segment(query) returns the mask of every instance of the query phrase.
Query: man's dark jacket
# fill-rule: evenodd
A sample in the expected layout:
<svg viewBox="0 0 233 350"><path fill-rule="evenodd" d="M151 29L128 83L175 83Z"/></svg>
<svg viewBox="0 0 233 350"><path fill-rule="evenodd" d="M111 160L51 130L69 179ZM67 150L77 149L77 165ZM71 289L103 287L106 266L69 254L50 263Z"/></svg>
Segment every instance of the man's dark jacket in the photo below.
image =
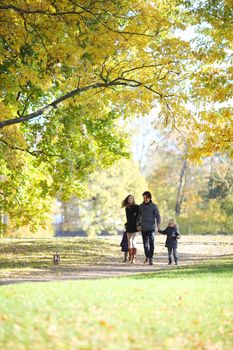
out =
<svg viewBox="0 0 233 350"><path fill-rule="evenodd" d="M151 201L148 203L144 203L140 204L139 209L137 220L137 226L141 226L141 230L145 232L148 231L152 232L155 231L155 222L159 225L161 221L159 210L157 205Z"/></svg>

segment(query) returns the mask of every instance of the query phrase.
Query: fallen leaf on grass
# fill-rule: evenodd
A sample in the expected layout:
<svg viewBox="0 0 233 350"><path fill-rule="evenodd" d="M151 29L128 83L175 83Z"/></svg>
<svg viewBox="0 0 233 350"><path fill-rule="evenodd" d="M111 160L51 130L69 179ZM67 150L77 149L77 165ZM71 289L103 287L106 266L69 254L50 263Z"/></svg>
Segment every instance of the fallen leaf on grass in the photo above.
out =
<svg viewBox="0 0 233 350"><path fill-rule="evenodd" d="M59 335L59 333L56 325L52 324L50 324L48 328L46 333L50 336L53 337L58 337Z"/></svg>
<svg viewBox="0 0 233 350"><path fill-rule="evenodd" d="M194 322L193 323L196 325L200 323L201 322L197 319L196 319L192 321Z"/></svg>
<svg viewBox="0 0 233 350"><path fill-rule="evenodd" d="M3 314L1 315L0 316L0 321L4 321L8 320L8 316L4 314Z"/></svg>
<svg viewBox="0 0 233 350"><path fill-rule="evenodd" d="M112 330L115 328L113 326L106 321L104 320L100 320L99 323L101 326L107 328L108 330Z"/></svg>

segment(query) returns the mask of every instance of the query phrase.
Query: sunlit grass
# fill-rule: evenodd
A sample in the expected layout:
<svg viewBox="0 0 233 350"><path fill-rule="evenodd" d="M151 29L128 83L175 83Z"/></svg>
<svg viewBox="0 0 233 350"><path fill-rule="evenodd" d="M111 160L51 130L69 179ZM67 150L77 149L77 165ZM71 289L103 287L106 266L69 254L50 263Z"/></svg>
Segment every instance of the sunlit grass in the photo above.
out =
<svg viewBox="0 0 233 350"><path fill-rule="evenodd" d="M119 243L113 243L107 240L98 239L76 238L57 238L53 239L7 239L1 240L0 251L0 278L24 277L30 275L40 277L45 277L55 273L57 274L65 272L75 272L79 266L103 265L112 261L119 253ZM53 262L53 253L55 253L58 252L61 256L61 263L59 266L55 266Z"/></svg>
<svg viewBox="0 0 233 350"><path fill-rule="evenodd" d="M187 350L191 349L214 350L231 350L233 346L233 284L232 255L195 266L137 275L121 278L96 280L60 282L15 284L1 287L0 342L4 350L13 349L22 350L31 349L35 350L54 349L60 350L81 349L103 350L134 349L160 350L167 349Z"/></svg>

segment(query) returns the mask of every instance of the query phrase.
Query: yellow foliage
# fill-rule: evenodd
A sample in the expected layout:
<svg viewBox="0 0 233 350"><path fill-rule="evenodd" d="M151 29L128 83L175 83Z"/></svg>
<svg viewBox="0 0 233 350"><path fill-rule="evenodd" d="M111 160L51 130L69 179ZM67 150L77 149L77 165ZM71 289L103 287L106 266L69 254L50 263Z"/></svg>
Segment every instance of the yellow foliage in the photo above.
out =
<svg viewBox="0 0 233 350"><path fill-rule="evenodd" d="M144 115L149 113L153 107L160 107L161 120L165 126L169 124L174 128L178 127L192 133L188 142L192 146L204 141L203 154L229 149L232 135L232 123L225 119L231 116L231 112L226 116L224 108L217 114L212 107L214 103L227 103L232 96L233 85L230 80L233 72L229 57L232 47L232 36L231 23L224 18L219 22L214 16L210 16L208 4L206 10L197 12L195 21L201 24L204 20L208 22L211 28L200 28L207 41L211 39L211 44L205 46L202 41L192 48L187 40L180 39L176 33L177 29L186 29L190 24L190 19L177 1L144 1L140 0L104 1L91 1L81 0L77 3L66 0L54 2L50 0L40 1L15 0L13 5L4 0L0 4L1 65L0 94L0 121L12 119L21 113L28 114L77 88L87 88L87 90L64 102L63 106L89 102L90 111L97 119L112 108L124 117L131 115ZM193 112L185 105L190 102L201 106L197 123ZM227 14L232 2L228 0L224 2ZM106 86L92 87L88 92L88 87L100 83ZM202 148L200 146L196 156L200 157Z"/></svg>

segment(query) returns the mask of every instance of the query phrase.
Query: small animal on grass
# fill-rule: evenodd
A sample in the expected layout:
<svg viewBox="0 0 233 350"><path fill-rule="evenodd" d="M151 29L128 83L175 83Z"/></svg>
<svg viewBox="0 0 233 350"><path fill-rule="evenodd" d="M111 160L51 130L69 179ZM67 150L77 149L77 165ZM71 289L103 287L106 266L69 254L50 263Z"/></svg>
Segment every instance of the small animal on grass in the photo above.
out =
<svg viewBox="0 0 233 350"><path fill-rule="evenodd" d="M56 253L54 254L53 255L53 260L54 264L59 264L61 259L60 258L60 254Z"/></svg>

